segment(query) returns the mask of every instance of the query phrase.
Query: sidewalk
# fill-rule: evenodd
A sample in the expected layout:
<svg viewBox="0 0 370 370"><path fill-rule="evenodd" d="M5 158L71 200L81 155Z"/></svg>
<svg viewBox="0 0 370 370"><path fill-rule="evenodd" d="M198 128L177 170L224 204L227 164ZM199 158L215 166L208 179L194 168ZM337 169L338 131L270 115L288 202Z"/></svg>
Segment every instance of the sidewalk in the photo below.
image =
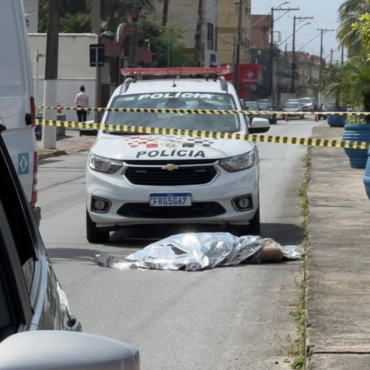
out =
<svg viewBox="0 0 370 370"><path fill-rule="evenodd" d="M307 262L307 321L306 338L307 354L306 369L315 370L370 369L370 202L366 195L362 181L364 170L351 169L348 158L342 149L322 148L316 147L309 150L310 161L308 194L309 204ZM314 128L313 137L341 139L343 128L331 128L324 123Z"/></svg>
<svg viewBox="0 0 370 370"><path fill-rule="evenodd" d="M91 147L95 140L96 136L79 136L79 131L75 130L66 130L66 136L58 140L56 145L57 149L53 150L41 149L41 141L37 141L38 151L38 155L39 159L43 159L56 156L69 154L75 152L87 150Z"/></svg>

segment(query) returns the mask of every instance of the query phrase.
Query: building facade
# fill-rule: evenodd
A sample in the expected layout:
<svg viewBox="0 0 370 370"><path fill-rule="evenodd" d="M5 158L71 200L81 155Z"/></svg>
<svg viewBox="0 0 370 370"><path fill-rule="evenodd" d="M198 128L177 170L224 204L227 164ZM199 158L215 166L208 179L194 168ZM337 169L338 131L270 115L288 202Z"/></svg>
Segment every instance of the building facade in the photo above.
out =
<svg viewBox="0 0 370 370"><path fill-rule="evenodd" d="M198 13L199 0L170 0L168 10L168 27L171 27L172 22L179 24L182 29L182 37L186 44L186 48L189 55L194 55L196 29L199 18ZM202 22L202 30L200 35L202 52L201 55L201 65L206 67L213 66L219 66L220 62L218 53L217 52L217 41L216 37L217 33L217 20L219 8L218 4L219 0L202 0L202 6L203 19ZM155 10L154 14L161 19L163 11L163 1L157 1L155 4Z"/></svg>
<svg viewBox="0 0 370 370"><path fill-rule="evenodd" d="M37 33L38 31L38 11L39 7L38 4L38 0L23 0L25 11L26 17L27 15L28 31L30 33Z"/></svg>
<svg viewBox="0 0 370 370"><path fill-rule="evenodd" d="M218 3L217 36L217 49L220 55L220 60L222 64L234 65L235 61L235 54L238 30L239 1L233 0L224 0ZM240 62L243 64L248 64L251 60L250 46L251 23L251 0L242 1L242 15L241 30L242 38L240 58Z"/></svg>

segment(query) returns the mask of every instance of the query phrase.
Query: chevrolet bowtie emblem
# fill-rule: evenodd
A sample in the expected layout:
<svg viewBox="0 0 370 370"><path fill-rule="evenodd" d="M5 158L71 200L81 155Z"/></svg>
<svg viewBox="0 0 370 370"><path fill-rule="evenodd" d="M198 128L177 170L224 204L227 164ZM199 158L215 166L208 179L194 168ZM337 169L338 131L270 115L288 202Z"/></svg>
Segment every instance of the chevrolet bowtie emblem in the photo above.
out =
<svg viewBox="0 0 370 370"><path fill-rule="evenodd" d="M163 165L162 170L173 171L178 169L179 167L179 166L171 164L168 164L164 166Z"/></svg>

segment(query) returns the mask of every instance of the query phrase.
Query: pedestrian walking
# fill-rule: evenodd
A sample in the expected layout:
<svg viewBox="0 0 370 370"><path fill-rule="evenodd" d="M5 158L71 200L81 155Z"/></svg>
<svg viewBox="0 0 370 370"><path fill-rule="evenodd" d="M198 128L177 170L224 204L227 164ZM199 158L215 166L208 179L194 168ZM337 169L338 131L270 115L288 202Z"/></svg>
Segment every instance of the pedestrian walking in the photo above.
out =
<svg viewBox="0 0 370 370"><path fill-rule="evenodd" d="M79 108L89 108L89 98L87 94L85 92L85 88L83 85L80 87L80 91L76 96L75 101L75 105ZM85 122L87 118L87 110L83 109L84 110L77 110L78 122Z"/></svg>

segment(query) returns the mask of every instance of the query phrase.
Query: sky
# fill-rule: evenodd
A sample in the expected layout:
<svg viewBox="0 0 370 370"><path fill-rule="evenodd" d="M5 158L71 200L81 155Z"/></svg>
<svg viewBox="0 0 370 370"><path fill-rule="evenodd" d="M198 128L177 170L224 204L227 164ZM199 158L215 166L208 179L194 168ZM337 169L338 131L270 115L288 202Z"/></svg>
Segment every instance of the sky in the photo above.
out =
<svg viewBox="0 0 370 370"><path fill-rule="evenodd" d="M338 8L345 0L290 0L289 3L281 6L283 8L299 8L299 11L291 11L285 14L285 11L274 11L274 17L276 21L274 24L274 31L281 31L281 43L293 33L293 17L314 17L314 19L300 21L296 20L296 31L306 23L311 22L300 30L296 32L295 50L297 51L305 47L301 50L316 55L320 56L320 35L310 42L320 32L316 29L334 29L335 31L325 33L323 44L324 48L323 57L330 61L330 51L332 47L335 50L333 54L333 63L341 59L341 53L336 35L336 31L339 25L338 18ZM252 14L268 14L272 7L277 7L285 1L283 0L252 0ZM288 43L288 51L292 51L292 37L280 46L280 50L285 50L285 43ZM279 35L274 32L274 40L278 41ZM280 20L276 20L281 16Z"/></svg>

